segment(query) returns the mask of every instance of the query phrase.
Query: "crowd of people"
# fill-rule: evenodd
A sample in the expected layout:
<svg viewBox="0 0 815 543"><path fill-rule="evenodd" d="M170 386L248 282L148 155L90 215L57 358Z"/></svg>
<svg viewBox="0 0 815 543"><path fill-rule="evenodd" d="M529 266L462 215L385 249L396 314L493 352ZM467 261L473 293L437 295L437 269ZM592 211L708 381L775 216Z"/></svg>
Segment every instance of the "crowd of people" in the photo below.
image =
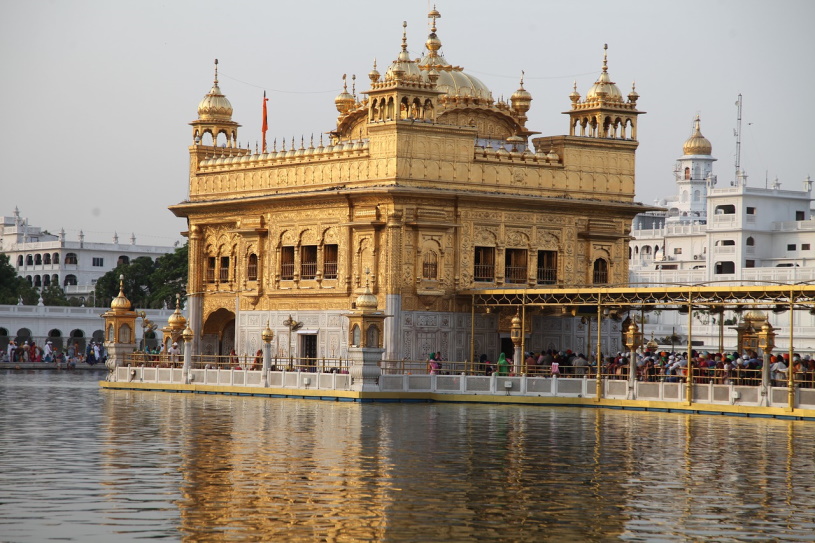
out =
<svg viewBox="0 0 815 543"><path fill-rule="evenodd" d="M43 346L38 345L35 340L23 340L19 342L11 338L5 351L0 354L3 363L55 363L59 366L64 366L68 368L76 367L77 363L86 363L92 365L106 362L107 354L102 343L95 341L89 342L83 352L77 341L65 348L56 348L51 340L47 340Z"/></svg>
<svg viewBox="0 0 815 543"><path fill-rule="evenodd" d="M686 352L650 351L635 353L635 378L640 381L687 382L689 368L694 383L704 383L750 385L760 385L764 359L754 351L725 353L692 350L690 355ZM522 363L516 364L502 352L494 363L485 353L481 355L474 368L475 374L506 376L516 375L576 378L597 376L597 363L594 354L587 355L567 349L563 351L551 350L524 353ZM803 387L815 387L815 360L809 355L793 354L791 363L789 353L769 356L769 377L773 386L785 386L788 381L790 367L794 373L794 381ZM628 352L619 352L614 355L603 357L600 372L604 379L628 379L631 366ZM427 360L427 374L444 374L440 353L431 353Z"/></svg>

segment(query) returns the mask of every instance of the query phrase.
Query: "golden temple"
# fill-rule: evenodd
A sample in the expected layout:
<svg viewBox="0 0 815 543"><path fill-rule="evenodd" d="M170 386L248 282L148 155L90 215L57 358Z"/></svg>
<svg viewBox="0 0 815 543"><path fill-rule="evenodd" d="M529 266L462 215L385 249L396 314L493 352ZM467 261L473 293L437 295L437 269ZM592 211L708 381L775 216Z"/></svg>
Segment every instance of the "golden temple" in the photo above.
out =
<svg viewBox="0 0 815 543"><path fill-rule="evenodd" d="M188 311L190 327L196 332L192 351L203 354L252 353L261 348L261 331L268 325L275 333L274 356L339 358L347 354L348 321L344 317L367 287L386 315L384 337L385 359L423 359L428 352L440 351L451 360L465 360L472 346L494 359L508 336L509 318L501 313L470 315L474 289L520 289L548 286L574 287L628 283L628 238L633 216L650 208L635 202L635 158L639 96L633 88L625 97L609 75L606 49L599 77L583 98L575 88L568 96L568 134L542 137L526 126L533 96L524 88L524 75L509 101L496 100L486 84L444 58L435 9L429 13L431 28L422 58L409 58L405 24L395 60L381 74L375 65L368 75L370 87L359 96L346 85L334 101L339 115L324 141L291 141L281 149L240 149L232 106L220 88L216 61L214 85L198 106L198 118L191 123L189 199L169 208L188 221L189 255ZM532 317L526 344L538 348L565 348L563 337L548 334L540 316ZM618 349L617 338L609 338L607 349Z"/></svg>

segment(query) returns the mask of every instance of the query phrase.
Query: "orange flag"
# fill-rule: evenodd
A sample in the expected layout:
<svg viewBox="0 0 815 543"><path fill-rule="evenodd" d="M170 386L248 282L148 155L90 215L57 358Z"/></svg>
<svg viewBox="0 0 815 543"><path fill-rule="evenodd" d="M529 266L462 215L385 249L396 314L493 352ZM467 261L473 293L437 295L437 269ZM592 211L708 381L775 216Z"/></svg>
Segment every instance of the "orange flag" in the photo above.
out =
<svg viewBox="0 0 815 543"><path fill-rule="evenodd" d="M266 93L264 90L263 98L262 113L263 117L262 122L262 152L266 153L267 149L266 140L266 133L268 129L267 114L267 102Z"/></svg>

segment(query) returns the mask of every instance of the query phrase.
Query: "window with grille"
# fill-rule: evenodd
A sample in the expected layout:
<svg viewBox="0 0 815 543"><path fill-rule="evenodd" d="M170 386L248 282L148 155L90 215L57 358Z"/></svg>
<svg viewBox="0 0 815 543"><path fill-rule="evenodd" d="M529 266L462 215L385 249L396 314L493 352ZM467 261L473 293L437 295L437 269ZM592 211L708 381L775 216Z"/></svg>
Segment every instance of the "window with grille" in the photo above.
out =
<svg viewBox="0 0 815 543"><path fill-rule="evenodd" d="M474 260L474 268L473 279L477 282L493 282L495 273L495 247L475 247Z"/></svg>
<svg viewBox="0 0 815 543"><path fill-rule="evenodd" d="M104 259L101 257L93 257L92 260L92 265L96 267L100 267L104 266Z"/></svg>
<svg viewBox="0 0 815 543"><path fill-rule="evenodd" d="M527 281L527 249L506 249L505 254L505 282L512 284L521 284Z"/></svg>
<svg viewBox="0 0 815 543"><path fill-rule="evenodd" d="M258 259L256 254L250 254L248 259L247 270L247 279L250 281L256 281L258 277Z"/></svg>
<svg viewBox="0 0 815 543"><path fill-rule="evenodd" d="M281 280L293 280L294 276L294 246L287 246L281 248Z"/></svg>
<svg viewBox="0 0 815 543"><path fill-rule="evenodd" d="M220 261L219 274L219 282L229 282L229 257L221 257Z"/></svg>
<svg viewBox="0 0 815 543"><path fill-rule="evenodd" d="M206 278L207 283L215 283L215 273L216 257L209 257L207 261Z"/></svg>
<svg viewBox="0 0 815 543"><path fill-rule="evenodd" d="M604 259L601 258L594 261L593 274L593 284L603 284L608 283L608 262Z"/></svg>
<svg viewBox="0 0 815 543"><path fill-rule="evenodd" d="M78 262L77 255L74 253L68 253L65 258L65 264L72 264L76 265Z"/></svg>
<svg viewBox="0 0 815 543"><path fill-rule="evenodd" d="M334 244L326 244L323 249L324 266L323 275L324 279L336 279L338 272L338 245Z"/></svg>
<svg viewBox="0 0 815 543"><path fill-rule="evenodd" d="M424 252L422 268L422 278L426 280L437 280L438 276L438 255L433 251Z"/></svg>
<svg viewBox="0 0 815 543"><path fill-rule="evenodd" d="M543 251L538 251L537 284L544 284L548 285L557 283L557 251Z"/></svg>
<svg viewBox="0 0 815 543"><path fill-rule="evenodd" d="M301 246L301 270L300 274L302 279L314 279L317 271L317 245Z"/></svg>

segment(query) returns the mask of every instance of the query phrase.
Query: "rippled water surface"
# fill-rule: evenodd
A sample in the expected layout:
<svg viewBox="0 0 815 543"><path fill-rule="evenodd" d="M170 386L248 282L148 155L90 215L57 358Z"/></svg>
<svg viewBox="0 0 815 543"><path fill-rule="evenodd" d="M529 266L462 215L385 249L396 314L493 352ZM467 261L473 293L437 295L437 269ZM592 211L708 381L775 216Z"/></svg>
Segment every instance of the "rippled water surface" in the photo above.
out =
<svg viewBox="0 0 815 543"><path fill-rule="evenodd" d="M100 390L96 381L100 374L73 372L0 372L0 542L181 540L196 541L806 541L815 540L815 424L806 422L566 408L448 404L363 404L283 399Z"/></svg>

